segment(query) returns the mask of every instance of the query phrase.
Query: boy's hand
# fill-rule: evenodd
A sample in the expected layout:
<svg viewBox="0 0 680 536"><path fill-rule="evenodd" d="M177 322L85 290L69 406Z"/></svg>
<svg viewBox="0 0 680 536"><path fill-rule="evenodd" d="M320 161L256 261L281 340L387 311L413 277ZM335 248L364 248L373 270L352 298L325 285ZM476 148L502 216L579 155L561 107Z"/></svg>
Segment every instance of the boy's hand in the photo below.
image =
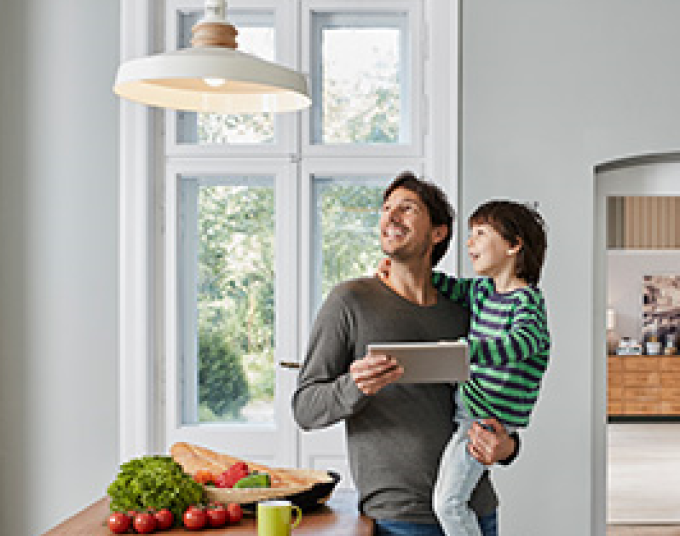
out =
<svg viewBox="0 0 680 536"><path fill-rule="evenodd" d="M390 270L391 266L391 262L389 258L383 258L380 262L377 270L376 275L383 280L388 280L389 278Z"/></svg>

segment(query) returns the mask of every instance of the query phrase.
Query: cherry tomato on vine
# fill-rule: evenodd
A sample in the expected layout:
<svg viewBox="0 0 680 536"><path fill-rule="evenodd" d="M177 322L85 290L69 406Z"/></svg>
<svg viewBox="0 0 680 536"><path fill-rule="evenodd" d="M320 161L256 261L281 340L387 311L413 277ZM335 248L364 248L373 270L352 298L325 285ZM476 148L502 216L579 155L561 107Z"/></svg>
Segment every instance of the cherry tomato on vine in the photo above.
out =
<svg viewBox="0 0 680 536"><path fill-rule="evenodd" d="M208 508L206 512L207 516L208 523L210 527L217 528L225 526L230 520L229 514L226 508L222 505L216 505Z"/></svg>
<svg viewBox="0 0 680 536"><path fill-rule="evenodd" d="M243 517L243 511L239 503L231 503L226 506L229 516L229 523L232 524L238 523Z"/></svg>
<svg viewBox="0 0 680 536"><path fill-rule="evenodd" d="M108 521L108 526L111 532L115 534L122 534L128 531L130 527L131 521L129 516L122 512L114 512L109 516Z"/></svg>
<svg viewBox="0 0 680 536"><path fill-rule="evenodd" d="M146 512L141 512L135 516L133 524L134 528L138 533L143 534L148 534L154 532L156 529L157 524L156 519L153 514Z"/></svg>
<svg viewBox="0 0 680 536"><path fill-rule="evenodd" d="M174 517L171 511L167 509L163 509L158 511L154 514L156 519L157 525L157 530L166 530L171 528L174 521Z"/></svg>
<svg viewBox="0 0 680 536"><path fill-rule="evenodd" d="M183 522L185 527L190 530L200 530L206 525L207 521L207 515L203 509L193 506L186 510L183 516Z"/></svg>

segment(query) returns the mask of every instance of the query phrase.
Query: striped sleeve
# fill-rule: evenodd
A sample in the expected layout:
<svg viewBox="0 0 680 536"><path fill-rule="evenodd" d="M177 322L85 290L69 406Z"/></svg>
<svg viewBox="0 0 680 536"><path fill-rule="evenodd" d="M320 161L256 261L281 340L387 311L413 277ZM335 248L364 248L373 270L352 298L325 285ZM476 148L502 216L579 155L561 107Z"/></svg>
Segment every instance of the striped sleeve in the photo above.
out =
<svg viewBox="0 0 680 536"><path fill-rule="evenodd" d="M460 305L470 308L472 299L474 283L475 280L471 278L456 278L437 271L433 271L432 280L433 284L444 296Z"/></svg>
<svg viewBox="0 0 680 536"><path fill-rule="evenodd" d="M469 337L470 352L476 363L483 365L502 366L523 361L539 353L550 349L550 336L548 331L545 310L541 302L536 303L525 299L513 312L512 322L508 331L497 335L480 338Z"/></svg>

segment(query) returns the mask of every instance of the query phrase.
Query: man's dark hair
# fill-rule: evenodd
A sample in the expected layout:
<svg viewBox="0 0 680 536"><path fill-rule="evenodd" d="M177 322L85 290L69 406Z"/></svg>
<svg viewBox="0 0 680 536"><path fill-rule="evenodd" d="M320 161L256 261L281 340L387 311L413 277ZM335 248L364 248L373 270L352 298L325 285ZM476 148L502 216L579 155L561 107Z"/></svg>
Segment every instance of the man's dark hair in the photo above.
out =
<svg viewBox="0 0 680 536"><path fill-rule="evenodd" d="M445 193L435 184L418 177L410 171L405 171L398 175L386 189L383 196L384 203L395 189L404 188L416 193L427 209L430 220L433 226L447 225L447 232L446 237L433 247L431 263L433 268L445 254L451 242L455 212L449 202Z"/></svg>
<svg viewBox="0 0 680 536"><path fill-rule="evenodd" d="M520 243L523 245L517 255L515 270L515 275L533 285L537 285L540 279L541 271L544 263L547 246L546 227L544 220L537 210L528 205L506 200L494 200L485 203L478 207L469 218L470 228L474 224L488 224L509 243L514 246Z"/></svg>

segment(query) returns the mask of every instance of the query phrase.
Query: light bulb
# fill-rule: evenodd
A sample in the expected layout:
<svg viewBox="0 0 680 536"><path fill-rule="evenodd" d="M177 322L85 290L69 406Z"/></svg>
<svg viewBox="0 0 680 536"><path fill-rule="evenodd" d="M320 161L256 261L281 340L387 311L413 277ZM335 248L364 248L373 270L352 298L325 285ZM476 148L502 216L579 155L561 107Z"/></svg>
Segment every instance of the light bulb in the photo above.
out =
<svg viewBox="0 0 680 536"><path fill-rule="evenodd" d="M203 78L204 83L209 86L212 87L219 87L225 85L227 81L225 79L221 78Z"/></svg>

